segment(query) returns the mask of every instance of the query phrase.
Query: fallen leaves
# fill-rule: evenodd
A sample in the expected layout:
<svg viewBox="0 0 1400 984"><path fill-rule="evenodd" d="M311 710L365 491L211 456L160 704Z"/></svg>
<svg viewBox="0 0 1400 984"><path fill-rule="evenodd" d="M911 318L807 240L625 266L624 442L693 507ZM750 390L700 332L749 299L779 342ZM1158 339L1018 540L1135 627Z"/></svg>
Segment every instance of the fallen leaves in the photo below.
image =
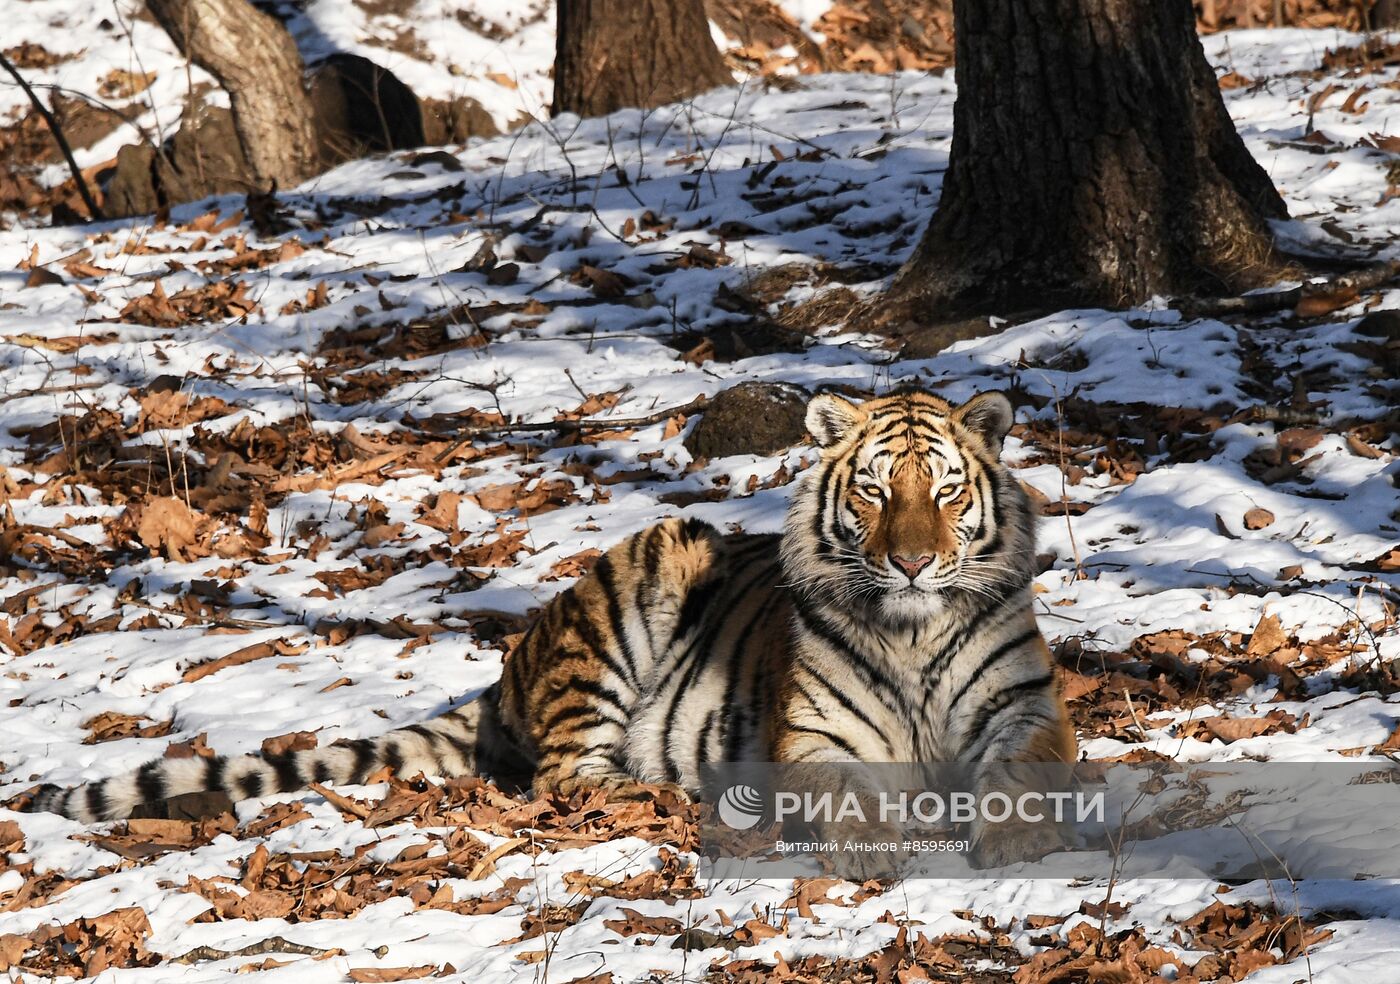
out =
<svg viewBox="0 0 1400 984"><path fill-rule="evenodd" d="M24 287L29 288L54 285L61 285L65 282L61 276L41 266L34 266L26 277Z"/></svg>
<svg viewBox="0 0 1400 984"><path fill-rule="evenodd" d="M1282 627L1281 621L1277 615L1266 613L1259 618L1250 637L1246 651L1249 656L1264 656L1276 652L1286 644L1288 638Z"/></svg>
<svg viewBox="0 0 1400 984"><path fill-rule="evenodd" d="M589 548L572 555L562 558L554 563L543 579L547 581L580 577L588 572L596 561L603 554L599 549Z"/></svg>
<svg viewBox="0 0 1400 984"><path fill-rule="evenodd" d="M1177 726L1174 730L1177 737L1208 740L1217 739L1227 744L1241 740L1279 733L1294 733L1301 726L1306 726L1306 719L1301 722L1293 715L1281 710L1272 710L1262 717L1232 717L1221 715L1194 719Z"/></svg>
<svg viewBox="0 0 1400 984"><path fill-rule="evenodd" d="M160 818L132 818L112 832L91 837L95 845L129 860L141 860L160 856L171 851L183 851L207 844L217 837L235 830L236 826L232 815L226 812L216 817L197 821Z"/></svg>
<svg viewBox="0 0 1400 984"><path fill-rule="evenodd" d="M424 504L416 521L421 524L445 533L455 533L460 532L458 519L463 496L459 493L452 491L444 491L433 497L430 504Z"/></svg>
<svg viewBox="0 0 1400 984"><path fill-rule="evenodd" d="M261 745L262 754L266 756L279 756L295 751L302 751L314 749L318 746L318 740L316 734L310 731L299 731L264 739Z"/></svg>
<svg viewBox="0 0 1400 984"><path fill-rule="evenodd" d="M1317 924L1249 902L1237 906L1217 901L1182 922L1174 942L1187 951L1207 951L1204 956L1185 956L1150 943L1140 926L1107 932L1092 923L1080 922L1066 933L1050 935L1048 948L1029 958L1011 977L1015 984L1078 984L1082 982L1113 982L1117 984L1146 984L1150 981L1173 980L1188 984L1221 980L1238 981L1257 968L1295 960L1332 935L1330 930L1317 928ZM1122 912L1112 914L1116 921Z"/></svg>
<svg viewBox="0 0 1400 984"><path fill-rule="evenodd" d="M1387 573L1393 573L1400 572L1400 544L1371 561L1367 566L1371 569Z"/></svg>
<svg viewBox="0 0 1400 984"><path fill-rule="evenodd" d="M4 854L18 852L24 850L25 838L23 832L18 823L12 820L2 820L0 824L0 854Z"/></svg>
<svg viewBox="0 0 1400 984"><path fill-rule="evenodd" d="M1345 640L1340 633L1302 643L1284 630L1277 615L1263 614L1250 635L1223 632L1200 636L1177 629L1139 635L1124 652L1088 651L1073 637L1057 648L1056 677L1077 728L1082 732L1136 742L1143 740L1136 723L1155 714L1208 706L1237 698L1257 684L1276 686L1279 699L1299 699L1309 695L1305 677L1356 651L1356 644ZM1291 733L1308 725L1306 717L1295 722L1291 716L1273 710L1263 718L1207 716L1181 726L1189 736L1228 742L1258 734Z"/></svg>
<svg viewBox="0 0 1400 984"><path fill-rule="evenodd" d="M624 296L632 281L622 275L586 264L582 264L572 278L576 283L586 284L597 297L607 299L615 299Z"/></svg>
<svg viewBox="0 0 1400 984"><path fill-rule="evenodd" d="M491 485L470 494L467 498L482 508L492 512L518 510L520 515L527 516L548 512L579 499L572 482L562 479L532 481L527 479L520 482Z"/></svg>
<svg viewBox="0 0 1400 984"><path fill-rule="evenodd" d="M148 389L139 399L140 410L135 427L137 432L144 432L151 429L183 428L206 419L222 417L234 410L221 399L211 397L197 398L186 392L178 390L160 390Z"/></svg>
<svg viewBox="0 0 1400 984"><path fill-rule="evenodd" d="M157 76L155 72L135 72L118 68L110 71L99 82L98 93L106 99L128 99L146 90Z"/></svg>
<svg viewBox="0 0 1400 984"><path fill-rule="evenodd" d="M89 730L89 734L84 740L83 744L92 744L127 738L146 738L163 736L169 734L173 723L169 721L142 726L141 721L149 720L141 716L112 711L105 711L83 722L82 727Z"/></svg>
<svg viewBox="0 0 1400 984"><path fill-rule="evenodd" d="M0 962L22 963L26 970L50 977L66 976L76 978L95 977L110 968L133 968L154 966L160 957L146 948L145 943L152 931L144 909L133 906L61 925L43 924L31 932L23 951L7 937L0 938ZM17 961L8 959L17 954Z"/></svg>
<svg viewBox="0 0 1400 984"><path fill-rule="evenodd" d="M257 309L257 303L247 296L248 284L242 281L231 282L223 280L211 282L201 287L190 287L168 296L161 281L156 280L150 293L132 298L120 311L116 321L162 328L176 328L191 323L199 323L244 317Z"/></svg>
<svg viewBox="0 0 1400 984"><path fill-rule="evenodd" d="M629 937L643 934L657 936L668 936L679 935L683 929L682 921L672 916L645 915L630 907L622 907L623 918L606 919L603 923L604 927L622 937Z"/></svg>
<svg viewBox="0 0 1400 984"><path fill-rule="evenodd" d="M187 683L197 682L222 670L258 660L276 656L288 657L305 652L307 643L295 643L286 638L256 643L239 649L222 657L194 664L186 669L181 678Z"/></svg>
<svg viewBox="0 0 1400 984"><path fill-rule="evenodd" d="M189 559L189 549L197 543L196 526L199 517L182 501L172 497L160 497L149 500L140 511L140 517L136 524L136 535L142 544L172 560L183 562Z"/></svg>

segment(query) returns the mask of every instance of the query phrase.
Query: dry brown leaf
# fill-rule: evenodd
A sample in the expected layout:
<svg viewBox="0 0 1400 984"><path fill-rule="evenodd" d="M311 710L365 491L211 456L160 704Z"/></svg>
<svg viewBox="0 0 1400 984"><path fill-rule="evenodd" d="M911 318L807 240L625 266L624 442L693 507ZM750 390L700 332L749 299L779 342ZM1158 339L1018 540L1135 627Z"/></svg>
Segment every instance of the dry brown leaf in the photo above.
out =
<svg viewBox="0 0 1400 984"><path fill-rule="evenodd" d="M1217 716L1194 720L1183 726L1182 730L1187 736L1209 737L1218 739L1227 744L1237 741L1281 732L1290 733L1296 731L1296 720L1294 716L1280 710L1276 710L1261 718L1237 718Z"/></svg>
<svg viewBox="0 0 1400 984"><path fill-rule="evenodd" d="M61 285L65 282L61 276L42 266L35 266L30 271L25 283L26 288L54 285Z"/></svg>
<svg viewBox="0 0 1400 984"><path fill-rule="evenodd" d="M160 497L149 500L142 508L136 530L139 541L153 551L160 551L168 559L183 563L190 559L186 552L196 544L197 515L182 501L172 497Z"/></svg>
<svg viewBox="0 0 1400 984"><path fill-rule="evenodd" d="M21 963L24 955L33 945L27 937L14 934L0 935L0 972L4 972Z"/></svg>
<svg viewBox="0 0 1400 984"><path fill-rule="evenodd" d="M469 547L459 548L454 557L454 564L463 567L501 568L511 566L517 554L528 549L525 530L499 530L497 535L487 542Z"/></svg>
<svg viewBox="0 0 1400 984"><path fill-rule="evenodd" d="M280 918L290 913L297 905L297 898L294 894L268 890L254 890L242 898L241 902L236 906L237 918L256 920L266 918Z"/></svg>
<svg viewBox="0 0 1400 984"><path fill-rule="evenodd" d="M227 668L273 656L287 656L299 654L307 649L306 644L294 644L285 639L258 643L242 648L222 657L192 666L186 669L183 675L184 682L195 682Z"/></svg>
<svg viewBox="0 0 1400 984"><path fill-rule="evenodd" d="M197 757L209 758L215 757L215 753L207 744L207 734L202 732L193 738L183 742L173 743L166 748L163 757L178 759Z"/></svg>
<svg viewBox="0 0 1400 984"><path fill-rule="evenodd" d="M85 721L82 726L92 732L84 740L83 744L92 744L131 737L150 738L169 734L173 722L156 723L143 727L140 722L148 719L139 715L134 715L113 711L105 711Z"/></svg>
<svg viewBox="0 0 1400 984"><path fill-rule="evenodd" d="M1323 316L1355 303L1359 296L1359 290L1354 286L1347 286L1336 289L1313 292L1305 292L1295 308L1295 315L1304 318Z"/></svg>
<svg viewBox="0 0 1400 984"><path fill-rule="evenodd" d="M561 559L553 564L548 574L542 579L548 581L564 578L576 578L586 574L601 555L601 551L595 548L589 548L580 552Z"/></svg>
<svg viewBox="0 0 1400 984"><path fill-rule="evenodd" d="M310 750L318 747L318 738L314 732L306 731L298 731L265 739L262 743L261 750L263 755L272 756L284 755L288 752Z"/></svg>
<svg viewBox="0 0 1400 984"><path fill-rule="evenodd" d="M1350 451L1360 457L1374 460L1384 457L1384 452L1360 438L1354 433L1348 433L1345 438L1346 445Z"/></svg>
<svg viewBox="0 0 1400 984"><path fill-rule="evenodd" d="M620 936L627 937L642 934L663 936L678 935L683 931L681 920L668 916L648 916L628 907L621 907L625 918L604 920L603 926Z"/></svg>
<svg viewBox="0 0 1400 984"><path fill-rule="evenodd" d="M1264 614L1258 621L1252 633L1247 649L1248 656L1264 656L1274 653L1287 643L1287 637L1283 630L1278 616L1271 614Z"/></svg>
<svg viewBox="0 0 1400 984"><path fill-rule="evenodd" d="M379 524L366 529L362 537L362 542L364 546L374 549L395 541L399 539L404 530L404 523L398 522L390 524Z"/></svg>
<svg viewBox="0 0 1400 984"><path fill-rule="evenodd" d="M415 522L446 533L459 532L458 518L459 510L463 497L459 492L445 491L437 494L430 507L425 507Z"/></svg>
<svg viewBox="0 0 1400 984"><path fill-rule="evenodd" d="M0 854L18 852L24 849L25 838L22 830L17 822L12 820L2 820L0 824Z"/></svg>
<svg viewBox="0 0 1400 984"><path fill-rule="evenodd" d="M1275 515L1267 509L1256 507L1247 511L1244 516L1244 525L1246 529L1252 531L1266 528L1275 521Z"/></svg>
<svg viewBox="0 0 1400 984"><path fill-rule="evenodd" d="M1370 565L1384 572L1400 572L1400 546L1396 546L1384 554L1376 558Z"/></svg>
<svg viewBox="0 0 1400 984"><path fill-rule="evenodd" d="M629 284L628 280L616 273L589 265L584 263L579 269L579 274L589 285L593 293L600 298L614 298L623 296Z"/></svg>
<svg viewBox="0 0 1400 984"><path fill-rule="evenodd" d="M1397 726L1382 744L1378 745L1373 751L1377 753L1400 752L1400 726Z"/></svg>

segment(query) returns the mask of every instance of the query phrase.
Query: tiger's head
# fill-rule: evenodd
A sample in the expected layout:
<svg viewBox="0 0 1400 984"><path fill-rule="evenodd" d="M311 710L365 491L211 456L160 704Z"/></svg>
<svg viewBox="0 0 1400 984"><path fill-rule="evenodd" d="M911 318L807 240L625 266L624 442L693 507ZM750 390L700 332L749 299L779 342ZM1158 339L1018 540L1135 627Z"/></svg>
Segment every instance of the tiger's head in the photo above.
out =
<svg viewBox="0 0 1400 984"><path fill-rule="evenodd" d="M857 404L833 394L818 395L809 402L805 424L821 451L818 463L802 478L790 508L783 545L783 561L789 583L810 597L888 622L911 623L937 615L956 595L1004 596L1028 583L1033 573L1033 528L1028 499L998 457L1013 420L1013 408L1003 393L985 392L957 407L925 391L903 390Z"/></svg>

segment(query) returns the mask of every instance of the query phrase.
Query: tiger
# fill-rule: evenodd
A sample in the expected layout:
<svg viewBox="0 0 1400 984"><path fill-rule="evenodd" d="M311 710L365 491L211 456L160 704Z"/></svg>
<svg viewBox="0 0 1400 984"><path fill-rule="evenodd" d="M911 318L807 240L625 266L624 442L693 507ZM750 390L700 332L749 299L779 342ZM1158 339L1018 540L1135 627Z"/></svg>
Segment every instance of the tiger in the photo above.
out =
<svg viewBox="0 0 1400 984"><path fill-rule="evenodd" d="M814 395L804 413L817 458L795 483L782 534L724 533L699 519L668 518L614 545L575 583L548 602L504 662L500 679L471 700L435 719L381 735L279 754L157 760L131 774L66 789L45 785L31 806L88 822L123 817L139 805L197 791L222 791L234 799L300 790L312 783L359 784L386 765L400 776L487 776L560 796L598 787L617 797L646 796L658 786L692 798L701 796L705 768L729 762L1074 762L1076 742L1033 611L1034 517L1026 492L1000 459L1014 410L1004 393L984 392L957 406L923 389L905 388L858 402L835 393Z"/></svg>

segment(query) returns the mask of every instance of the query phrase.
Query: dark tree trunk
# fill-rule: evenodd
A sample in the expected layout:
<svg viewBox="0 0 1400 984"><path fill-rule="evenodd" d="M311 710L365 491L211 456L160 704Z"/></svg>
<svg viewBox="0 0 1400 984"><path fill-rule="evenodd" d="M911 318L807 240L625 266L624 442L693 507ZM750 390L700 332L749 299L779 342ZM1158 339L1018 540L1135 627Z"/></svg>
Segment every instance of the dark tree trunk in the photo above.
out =
<svg viewBox="0 0 1400 984"><path fill-rule="evenodd" d="M146 0L149 9L184 55L212 74L229 94L235 127L246 158L257 181L265 187L274 182L285 187L297 183L318 171L318 136L312 106L302 81L303 64L291 35L278 21L254 8L247 0Z"/></svg>
<svg viewBox="0 0 1400 984"><path fill-rule="evenodd" d="M624 107L647 108L686 99L713 87L732 84L733 79L712 39L702 0L558 0L553 113L571 112L584 116L604 115Z"/></svg>
<svg viewBox="0 0 1400 984"><path fill-rule="evenodd" d="M1368 13L1369 19L1369 27L1373 29L1388 29L1400 26L1400 0L1376 0L1375 4Z"/></svg>
<svg viewBox="0 0 1400 984"><path fill-rule="evenodd" d="M1278 273L1267 219L1287 217L1286 209L1264 170L1252 159L1236 132L1197 37L1191 0L955 0L957 98L951 155L940 202L923 239L898 275L880 313L888 323L946 321L973 314L1093 304L1115 306L1140 302L1152 296L1233 290L1262 283Z"/></svg>

